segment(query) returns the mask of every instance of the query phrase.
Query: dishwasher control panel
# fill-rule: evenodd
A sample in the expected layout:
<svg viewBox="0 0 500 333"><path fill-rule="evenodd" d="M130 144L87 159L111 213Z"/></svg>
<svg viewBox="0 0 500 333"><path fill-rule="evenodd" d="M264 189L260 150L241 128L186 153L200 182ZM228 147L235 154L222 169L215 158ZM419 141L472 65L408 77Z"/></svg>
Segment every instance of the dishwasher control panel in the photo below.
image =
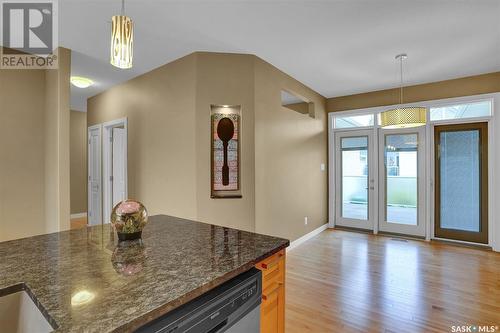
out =
<svg viewBox="0 0 500 333"><path fill-rule="evenodd" d="M220 333L224 332L251 312L256 308L260 306L262 289L261 278L261 272L253 267L252 269L215 288L186 304L145 325L136 331L139 333L151 332L158 333Z"/></svg>

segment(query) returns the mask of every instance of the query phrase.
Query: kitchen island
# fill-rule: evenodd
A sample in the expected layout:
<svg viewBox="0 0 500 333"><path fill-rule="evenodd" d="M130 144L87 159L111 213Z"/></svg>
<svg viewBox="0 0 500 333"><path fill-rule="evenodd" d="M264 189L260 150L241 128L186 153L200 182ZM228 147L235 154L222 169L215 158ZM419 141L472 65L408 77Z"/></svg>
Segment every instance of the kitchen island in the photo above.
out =
<svg viewBox="0 0 500 333"><path fill-rule="evenodd" d="M119 243L110 225L96 226L4 242L0 243L0 296L17 288L26 290L56 332L130 332L203 294L253 267L262 261L282 253L289 244L288 240L163 215L151 216L143 232L142 241Z"/></svg>

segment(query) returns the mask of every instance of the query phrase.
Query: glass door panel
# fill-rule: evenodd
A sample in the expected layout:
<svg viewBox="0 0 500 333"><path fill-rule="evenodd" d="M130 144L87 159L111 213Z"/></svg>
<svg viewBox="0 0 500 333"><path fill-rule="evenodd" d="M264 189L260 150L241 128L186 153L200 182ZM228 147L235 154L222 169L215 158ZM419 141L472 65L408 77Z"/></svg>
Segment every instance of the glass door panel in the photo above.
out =
<svg viewBox="0 0 500 333"><path fill-rule="evenodd" d="M385 136L385 152L386 180L385 184L386 188L386 221L392 223L410 225L417 225L418 191L417 181L418 157L417 143L418 139L418 134L393 134Z"/></svg>
<svg viewBox="0 0 500 333"><path fill-rule="evenodd" d="M436 187L435 204L435 236L445 238L484 243L488 243L487 221L487 123L482 123L472 124L444 125L435 127L435 151L436 155L435 168Z"/></svg>
<svg viewBox="0 0 500 333"><path fill-rule="evenodd" d="M386 232L418 236L425 236L424 209L424 200L418 195L424 187L424 158L423 151L424 147L425 127L420 128L398 129L388 130L380 129L379 144L380 160L379 173L380 177L379 214L379 231Z"/></svg>
<svg viewBox="0 0 500 333"><path fill-rule="evenodd" d="M341 226L365 229L373 229L373 221L370 202L373 196L373 179L371 179L371 168L372 130L359 130L361 131L338 132L335 136L335 172L336 182L336 215L335 224Z"/></svg>
<svg viewBox="0 0 500 333"><path fill-rule="evenodd" d="M479 170L480 166L479 159L479 130L468 130L470 131L440 132L440 183L441 197L440 206L441 210L440 217L441 227L445 229L452 229L477 232L480 230L480 184Z"/></svg>
<svg viewBox="0 0 500 333"><path fill-rule="evenodd" d="M342 176L342 217L363 220L368 220L368 137L364 136L360 137L349 137L341 138L342 166L341 170Z"/></svg>

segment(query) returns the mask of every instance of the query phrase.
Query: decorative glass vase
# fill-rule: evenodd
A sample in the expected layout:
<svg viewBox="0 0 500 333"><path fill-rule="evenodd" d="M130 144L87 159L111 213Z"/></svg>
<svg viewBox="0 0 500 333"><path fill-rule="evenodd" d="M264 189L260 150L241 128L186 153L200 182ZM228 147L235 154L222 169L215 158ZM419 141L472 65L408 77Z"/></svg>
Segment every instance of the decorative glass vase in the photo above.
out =
<svg viewBox="0 0 500 333"><path fill-rule="evenodd" d="M139 239L142 235L142 231L148 220L148 215L146 209L143 204L134 200L128 199L118 203L112 210L111 218L111 222L118 235L118 239L121 241Z"/></svg>

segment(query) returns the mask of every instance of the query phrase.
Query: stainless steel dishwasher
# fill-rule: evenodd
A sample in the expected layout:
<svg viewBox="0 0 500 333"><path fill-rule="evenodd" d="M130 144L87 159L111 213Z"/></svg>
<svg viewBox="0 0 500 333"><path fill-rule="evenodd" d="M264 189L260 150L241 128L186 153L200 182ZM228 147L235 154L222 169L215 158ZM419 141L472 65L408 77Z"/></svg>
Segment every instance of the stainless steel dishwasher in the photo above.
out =
<svg viewBox="0 0 500 333"><path fill-rule="evenodd" d="M260 333L260 310L262 286L261 282L262 278L259 270L253 268L248 271L215 288L186 304L147 324L136 331L138 333L221 333Z"/></svg>

